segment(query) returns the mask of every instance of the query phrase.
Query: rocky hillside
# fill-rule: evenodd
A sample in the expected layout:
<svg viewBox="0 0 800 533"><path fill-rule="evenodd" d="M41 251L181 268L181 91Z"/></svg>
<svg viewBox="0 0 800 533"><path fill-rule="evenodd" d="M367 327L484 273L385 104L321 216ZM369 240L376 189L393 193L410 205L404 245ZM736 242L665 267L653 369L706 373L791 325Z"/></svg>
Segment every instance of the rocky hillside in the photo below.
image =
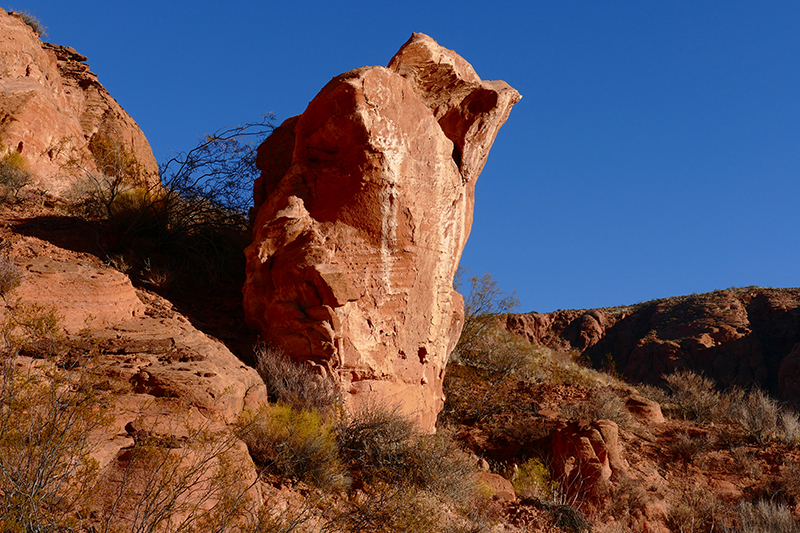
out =
<svg viewBox="0 0 800 533"><path fill-rule="evenodd" d="M38 186L52 195L63 194L83 172L94 172L107 164L108 152L128 152L137 163L143 179L151 180L157 175L158 167L148 141L136 123L99 82L87 63L87 58L70 47L43 42L32 26L26 24L22 16L0 9L0 138L3 143L0 157L14 151L24 156Z"/></svg>
<svg viewBox="0 0 800 533"><path fill-rule="evenodd" d="M579 351L598 368L614 369L630 383L664 384L661 376L679 369L690 369L712 378L723 387L734 385L744 387L761 386L785 401L796 402L800 395L800 289L780 289L749 287L650 301L633 306L584 310L567 310L543 314L535 313L510 315L505 318L505 328L535 344L555 348Z"/></svg>

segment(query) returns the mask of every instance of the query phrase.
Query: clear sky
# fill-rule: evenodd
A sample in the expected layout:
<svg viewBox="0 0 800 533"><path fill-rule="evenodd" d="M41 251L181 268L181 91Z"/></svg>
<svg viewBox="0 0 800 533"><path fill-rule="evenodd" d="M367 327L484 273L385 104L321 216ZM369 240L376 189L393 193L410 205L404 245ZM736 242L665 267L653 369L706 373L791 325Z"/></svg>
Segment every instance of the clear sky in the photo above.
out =
<svg viewBox="0 0 800 533"><path fill-rule="evenodd" d="M488 270L506 291L517 290L522 311L610 306L737 286L798 287L800 256L800 1L786 0L485 1L230 1L222 2L20 0L4 7L31 10L48 28L50 42L72 46L85 56L101 82L140 125L161 162L174 150L190 149L200 134L258 118L270 111L280 120L299 113L332 76L365 65L384 65L413 32L424 32L469 60L483 79L504 79L524 96L499 134L478 185L474 226L462 260L476 275Z"/></svg>

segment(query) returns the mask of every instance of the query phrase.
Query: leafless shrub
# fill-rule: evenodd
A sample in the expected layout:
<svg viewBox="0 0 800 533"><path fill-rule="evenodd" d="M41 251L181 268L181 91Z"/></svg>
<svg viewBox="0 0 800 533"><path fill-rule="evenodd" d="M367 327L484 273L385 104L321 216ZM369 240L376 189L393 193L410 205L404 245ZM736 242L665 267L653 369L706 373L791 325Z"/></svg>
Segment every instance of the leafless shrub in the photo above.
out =
<svg viewBox="0 0 800 533"><path fill-rule="evenodd" d="M107 426L109 421L102 408L102 403L91 385L91 374L87 372L59 372L46 365L23 364L17 357L11 356L1 361L0 390L0 528L4 531L55 531L76 520L72 512L81 500L84 491L89 488L97 473L96 462L89 456L98 443L90 437L94 432Z"/></svg>
<svg viewBox="0 0 800 533"><path fill-rule="evenodd" d="M783 442L791 446L796 446L800 441L800 416L793 410L784 408L780 415L780 428L782 435Z"/></svg>
<svg viewBox="0 0 800 533"><path fill-rule="evenodd" d="M255 354L257 362L256 368L267 386L268 393L273 401L278 401L297 409L315 410L321 413L330 413L341 407L341 393L333 381L313 373L308 366L293 361L279 350L262 345L256 348Z"/></svg>
<svg viewBox="0 0 800 533"><path fill-rule="evenodd" d="M738 403L734 409L734 415L732 419L738 422L746 432L760 443L764 443L777 439L780 435L780 419L781 409L778 403L766 393L760 389L755 389L746 395L743 402Z"/></svg>
<svg viewBox="0 0 800 533"><path fill-rule="evenodd" d="M654 401L662 406L669 403L670 399L668 393L663 388L648 384L638 384L636 387L640 395L647 399Z"/></svg>
<svg viewBox="0 0 800 533"><path fill-rule="evenodd" d="M704 533L721 530L727 523L726 508L715 494L699 487L684 488L682 495L674 500L675 504L670 507L666 525L673 531L684 533Z"/></svg>
<svg viewBox="0 0 800 533"><path fill-rule="evenodd" d="M737 446L730 450L731 457L733 461L733 465L736 471L746 475L754 479L760 478L763 474L763 469L756 456L756 452L745 446Z"/></svg>
<svg viewBox="0 0 800 533"><path fill-rule="evenodd" d="M0 256L0 296L8 303L8 299L9 293L19 286L22 281L22 272L16 265L13 260L9 255L4 254Z"/></svg>
<svg viewBox="0 0 800 533"><path fill-rule="evenodd" d="M717 441L716 437L712 434L694 435L688 432L681 432L676 434L674 438L667 447L668 450L671 454L680 458L687 463L693 461L696 456L703 454L709 451L713 448Z"/></svg>
<svg viewBox="0 0 800 533"><path fill-rule="evenodd" d="M357 492L347 501L345 507L322 528L323 532L395 532L408 531L431 533L442 531L444 519L441 503L432 494L401 483L396 484L378 483L369 492Z"/></svg>
<svg viewBox="0 0 800 533"><path fill-rule="evenodd" d="M47 28L44 26L42 24L38 18L30 12L26 10L14 10L10 12L17 15L23 20L23 22L27 25L36 33L38 37L47 37Z"/></svg>
<svg viewBox="0 0 800 533"><path fill-rule="evenodd" d="M484 273L482 277L474 276L470 277L470 290L468 295L465 299L465 321L461 336L451 355L455 360L466 361L475 357L481 357L479 353L472 353L483 351L481 339L485 336L488 331L494 329L498 315L512 312L520 304L515 294L509 294L503 291L496 280L488 273ZM459 267L454 284L456 289L460 289L461 280L467 269Z"/></svg>
<svg viewBox="0 0 800 533"><path fill-rule="evenodd" d="M796 502L800 502L800 464L796 459L791 459L784 464L780 469L780 477L781 483L788 495Z"/></svg>
<svg viewBox="0 0 800 533"><path fill-rule="evenodd" d="M765 500L760 500L756 503L745 501L741 502L737 509L737 513L740 525L740 531L745 532L774 533L800 533L800 525L794 520L789 506L784 503Z"/></svg>
<svg viewBox="0 0 800 533"><path fill-rule="evenodd" d="M717 390L713 381L703 376L687 370L679 370L674 373L662 376L671 392L670 398L678 407L681 416L685 419L703 422L711 421L720 403L720 394Z"/></svg>
<svg viewBox="0 0 800 533"><path fill-rule="evenodd" d="M365 478L395 479L407 469L407 455L415 443L418 436L417 428L410 419L400 413L398 407L390 408L375 404L366 404L354 415L342 421L337 428L337 437L340 453L346 464L359 470Z"/></svg>
<svg viewBox="0 0 800 533"><path fill-rule="evenodd" d="M124 530L139 533L162 531L182 532L199 531L218 533L229 531L231 526L245 523L255 503L250 491L257 480L239 454L240 442L229 429L212 429L212 421L196 425L181 425L184 434L180 439L172 434L162 434L145 429L140 430L134 439L134 445L118 457L113 469L105 469L103 482L111 489L97 494L94 504L100 519L97 529L105 533Z"/></svg>
<svg viewBox="0 0 800 533"><path fill-rule="evenodd" d="M562 415L571 419L602 420L609 420L613 421L622 427L629 426L633 419L626 405L624 400L609 387L598 387L590 391L586 401L580 403L567 405L562 411Z"/></svg>

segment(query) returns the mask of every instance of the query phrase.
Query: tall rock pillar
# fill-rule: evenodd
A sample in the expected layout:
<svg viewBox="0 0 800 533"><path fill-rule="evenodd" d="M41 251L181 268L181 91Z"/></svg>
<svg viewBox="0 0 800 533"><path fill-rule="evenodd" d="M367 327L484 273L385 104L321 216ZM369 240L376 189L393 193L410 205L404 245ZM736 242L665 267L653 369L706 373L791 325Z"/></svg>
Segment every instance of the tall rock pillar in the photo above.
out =
<svg viewBox="0 0 800 533"><path fill-rule="evenodd" d="M302 115L286 120L259 148L259 167L262 171L254 192L256 214L253 243L247 248L247 279L244 289L245 312L267 343L281 348L294 359L308 361L339 382L352 409L365 401L396 405L416 419L422 429L431 432L443 403L442 385L448 356L458 339L463 323L463 299L451 286L472 222L475 183L497 133L521 95L503 81L482 81L466 60L422 34L414 34L386 67L363 67L335 77L315 97Z"/></svg>

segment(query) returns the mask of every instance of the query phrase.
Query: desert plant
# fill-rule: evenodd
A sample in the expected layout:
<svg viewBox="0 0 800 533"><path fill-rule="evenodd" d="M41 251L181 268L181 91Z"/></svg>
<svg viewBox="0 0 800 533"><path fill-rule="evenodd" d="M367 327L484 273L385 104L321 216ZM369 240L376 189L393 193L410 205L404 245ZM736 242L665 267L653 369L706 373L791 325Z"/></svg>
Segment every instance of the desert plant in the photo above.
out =
<svg viewBox="0 0 800 533"><path fill-rule="evenodd" d="M379 479L390 480L399 478L407 469L407 455L414 444L418 435L416 427L411 420L401 414L397 406L390 409L382 405L374 404L364 404L353 416L343 419L337 427L337 439L341 456L350 469L357 469L361 475L369 479Z"/></svg>
<svg viewBox="0 0 800 533"><path fill-rule="evenodd" d="M5 321L0 324L0 338L3 342L3 348L6 353L12 355L26 355L37 358L45 358L61 354L67 351L69 347L62 325L62 318L53 307L25 303L19 299L6 305Z"/></svg>
<svg viewBox="0 0 800 533"><path fill-rule="evenodd" d="M779 438L781 430L781 409L778 403L766 393L760 389L755 389L747 394L742 402L737 402L733 407L732 419L739 423L748 435L752 437L759 443L764 443Z"/></svg>
<svg viewBox="0 0 800 533"><path fill-rule="evenodd" d="M21 284L22 280L22 273L20 269L15 263L13 259L7 254L2 254L0 257L0 295L7 304L10 303L8 299L11 292Z"/></svg>
<svg viewBox="0 0 800 533"><path fill-rule="evenodd" d="M717 442L716 437L712 434L705 434L699 435L690 433L686 431L675 433L673 440L667 446L667 451L671 454L679 458L686 463L693 461L696 456L710 451Z"/></svg>
<svg viewBox="0 0 800 533"><path fill-rule="evenodd" d="M7 197L9 193L13 193L13 197L17 198L20 190L31 183L32 179L32 174L28 169L28 165L24 156L18 152L14 151L4 156L0 160L0 184L5 190L4 195Z"/></svg>
<svg viewBox="0 0 800 533"><path fill-rule="evenodd" d="M791 446L796 446L800 441L800 417L796 411L786 408L784 408L780 415L780 429L783 442Z"/></svg>
<svg viewBox="0 0 800 533"><path fill-rule="evenodd" d="M451 355L454 361L461 361L468 364L469 359L474 356L473 352L482 349L478 345L487 332L493 328L499 315L512 312L518 307L519 302L514 293L508 294L501 289L497 283L488 272L479 277L474 275L470 279L470 290L464 304L465 320L461 335L458 342ZM455 281L456 289L460 288L460 280L467 269L460 267Z"/></svg>
<svg viewBox="0 0 800 533"><path fill-rule="evenodd" d="M39 19L30 12L26 10L12 10L11 13L15 14L21 18L25 24L29 26L40 38L47 37L47 28L41 23Z"/></svg>
<svg viewBox="0 0 800 533"><path fill-rule="evenodd" d="M221 130L201 138L195 148L177 154L160 168L160 181L144 174L138 162L124 147L124 143L111 131L93 140L94 163L75 161L71 168L85 177L76 183L72 203L86 215L100 220L106 226L108 255L126 253L137 271L141 269L144 258L150 258L154 265L159 257L169 258L168 265L187 284L218 282L220 278L230 278L243 269L241 252L248 243L248 211L251 202L253 181L258 174L255 161L257 143L272 130L272 116L266 116L263 121Z"/></svg>
<svg viewBox="0 0 800 533"><path fill-rule="evenodd" d="M241 422L238 434L247 445L254 462L263 469L291 478L295 478L328 490L336 490L346 488L348 481L339 460L336 438L332 424L325 421L317 412L297 409L286 405L279 404L269 406L256 413L246 416Z"/></svg>
<svg viewBox="0 0 800 533"><path fill-rule="evenodd" d="M82 501L83 494L96 475L97 465L90 455L97 443L91 436L106 427L110 421L103 408L103 403L92 385L92 376L84 363L79 371L60 371L46 362L24 364L14 355L3 358L0 380L0 528L4 531L52 531L78 526L81 522L80 513L74 512Z"/></svg>
<svg viewBox="0 0 800 533"><path fill-rule="evenodd" d="M684 533L702 533L721 530L728 522L727 509L715 494L699 487L694 486L683 490L681 496L674 500L674 505L670 506L667 522L667 526L673 531Z"/></svg>
<svg viewBox="0 0 800 533"><path fill-rule="evenodd" d="M609 387L598 387L590 390L585 401L575 404L570 404L564 407L561 414L567 418L574 419L601 420L603 419L613 421L621 427L625 427L631 424L633 418L623 399Z"/></svg>
<svg viewBox="0 0 800 533"><path fill-rule="evenodd" d="M784 503L765 500L754 502L744 501L739 504L737 511L741 532L776 533L800 533L800 526L794 518L788 505Z"/></svg>
<svg viewBox="0 0 800 533"><path fill-rule="evenodd" d="M558 483L551 478L549 468L538 458L530 458L520 465L513 477L512 481L516 494L523 498L536 498L544 500L553 500L555 492L558 488Z"/></svg>
<svg viewBox="0 0 800 533"><path fill-rule="evenodd" d="M160 434L154 429L139 429L134 438L134 445L118 457L113 469L106 469L103 482L109 489L99 494L93 504L100 519L97 529L105 533L122 530L140 533L160 531L199 531L218 532L227 531L233 524L242 524L251 513L254 502L249 492L257 480L248 470L237 451L240 441L228 428L212 429L213 420L195 426L173 422L167 434ZM182 433L181 438L173 434L173 430Z"/></svg>
<svg viewBox="0 0 800 533"><path fill-rule="evenodd" d="M662 376L671 392L670 400L676 404L681 415L685 419L703 422L711 421L720 404L721 396L717 390L713 381L703 376L687 370L678 370L671 374Z"/></svg>
<svg viewBox="0 0 800 533"><path fill-rule="evenodd" d="M432 494L401 483L394 484L377 483L367 492L358 492L348 499L344 508L321 529L325 532L378 532L397 533L411 531L432 533L442 531L444 519L441 504Z"/></svg>
<svg viewBox="0 0 800 533"><path fill-rule="evenodd" d="M330 414L338 411L341 406L341 394L335 383L331 380L314 373L307 365L293 361L281 351L262 344L255 349L256 367L266 385L271 401L281 402L296 409L314 410L324 414Z"/></svg>

